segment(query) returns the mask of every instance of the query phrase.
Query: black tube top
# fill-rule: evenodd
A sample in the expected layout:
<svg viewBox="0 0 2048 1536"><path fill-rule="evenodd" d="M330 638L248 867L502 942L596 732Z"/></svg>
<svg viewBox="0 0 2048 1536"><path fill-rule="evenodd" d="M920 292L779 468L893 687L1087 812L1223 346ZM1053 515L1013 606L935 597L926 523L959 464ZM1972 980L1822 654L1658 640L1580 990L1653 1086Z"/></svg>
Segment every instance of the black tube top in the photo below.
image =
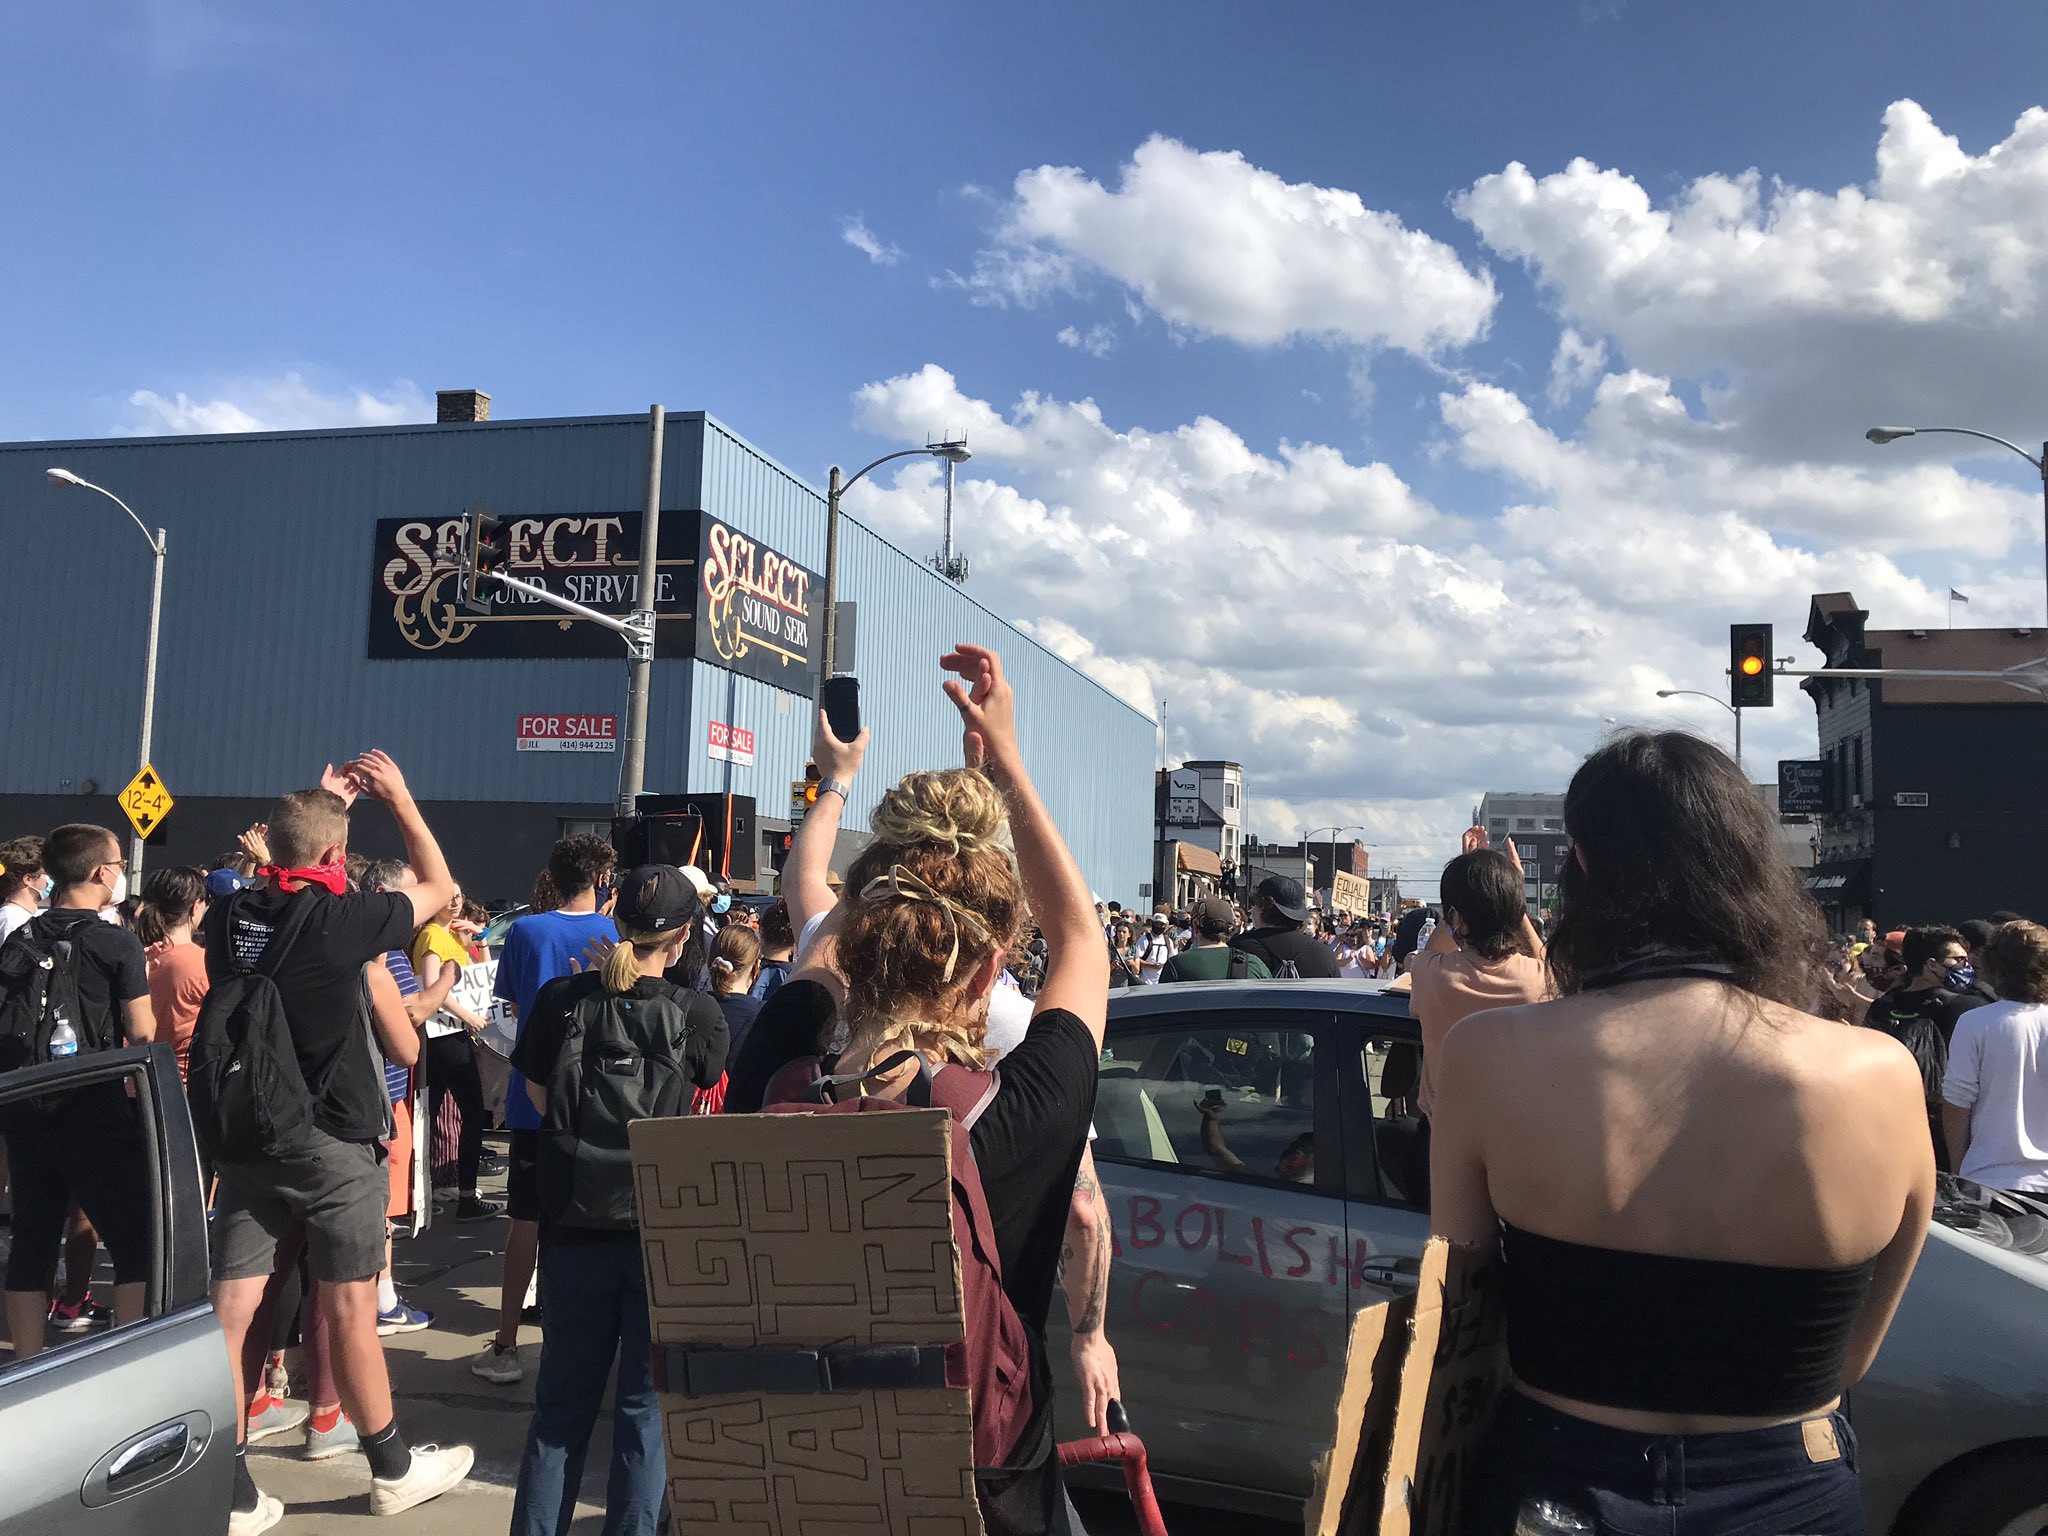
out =
<svg viewBox="0 0 2048 1536"><path fill-rule="evenodd" d="M1589 1404L1656 1413L1788 1418L1820 1408L1840 1394L1848 1338L1871 1284L1875 1261L1843 1268L1805 1269L1675 1257L1596 1247L1555 1239L1503 1223L1507 1336L1515 1377L1536 1389Z"/></svg>

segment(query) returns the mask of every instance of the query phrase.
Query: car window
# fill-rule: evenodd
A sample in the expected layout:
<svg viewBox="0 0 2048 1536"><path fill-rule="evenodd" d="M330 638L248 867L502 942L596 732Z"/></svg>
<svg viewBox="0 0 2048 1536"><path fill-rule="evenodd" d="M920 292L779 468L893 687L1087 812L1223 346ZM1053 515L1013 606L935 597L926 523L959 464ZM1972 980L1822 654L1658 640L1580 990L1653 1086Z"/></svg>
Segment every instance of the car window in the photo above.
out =
<svg viewBox="0 0 2048 1536"><path fill-rule="evenodd" d="M0 1356L0 1374L34 1353L68 1349L163 1312L163 1235L167 1228L152 1100L141 1068L78 1085L52 1085L0 1102L8 1221L0 1230L0 1257L5 1266L7 1353Z"/></svg>
<svg viewBox="0 0 2048 1536"><path fill-rule="evenodd" d="M1421 1118L1415 1100L1420 1084L1421 1054L1419 1044L1373 1033L1368 1022L1362 1062L1372 1110L1375 1189L1365 1191L1365 1198L1427 1210L1429 1199L1429 1152L1427 1122Z"/></svg>
<svg viewBox="0 0 2048 1536"><path fill-rule="evenodd" d="M1240 1179L1312 1185L1316 1172L1314 1035L1309 1031L1206 1019L1142 1025L1115 1032L1108 1040L1097 1088L1095 1156L1118 1161L1182 1167Z"/></svg>

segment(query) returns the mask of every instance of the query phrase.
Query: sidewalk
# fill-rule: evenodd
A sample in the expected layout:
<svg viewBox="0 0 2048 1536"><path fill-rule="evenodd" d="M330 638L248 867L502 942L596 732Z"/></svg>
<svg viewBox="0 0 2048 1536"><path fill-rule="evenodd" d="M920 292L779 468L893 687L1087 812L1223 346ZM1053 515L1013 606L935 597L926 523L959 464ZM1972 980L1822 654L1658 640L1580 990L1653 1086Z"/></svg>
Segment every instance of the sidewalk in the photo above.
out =
<svg viewBox="0 0 2048 1536"><path fill-rule="evenodd" d="M444 1218L417 1240L398 1239L394 1255L397 1287L411 1304L435 1315L430 1329L383 1339L400 1424L410 1442L469 1443L477 1454L470 1483L398 1518L376 1519L368 1513L369 1472L363 1457L354 1453L311 1464L298 1458L298 1431L251 1447L250 1469L258 1485L286 1502L287 1516L277 1530L289 1536L373 1531L393 1536L503 1536L509 1526L516 1475L530 1418L540 1346L537 1326L522 1329L520 1356L527 1373L519 1385L496 1386L471 1374L468 1363L495 1330L506 1219L462 1224ZM598 1531L610 1446L608 1412L600 1417L589 1451L575 1532ZM502 1178L484 1181L484 1193L503 1202Z"/></svg>

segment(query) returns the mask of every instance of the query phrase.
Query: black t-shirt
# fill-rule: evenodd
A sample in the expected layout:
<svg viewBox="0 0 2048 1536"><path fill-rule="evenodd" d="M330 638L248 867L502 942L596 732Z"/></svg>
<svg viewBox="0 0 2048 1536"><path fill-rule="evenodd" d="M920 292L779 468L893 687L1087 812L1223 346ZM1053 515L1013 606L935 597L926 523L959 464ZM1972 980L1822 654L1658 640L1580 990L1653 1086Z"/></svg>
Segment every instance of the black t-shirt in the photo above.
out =
<svg viewBox="0 0 2048 1536"><path fill-rule="evenodd" d="M333 894L314 886L290 894L268 885L213 906L207 917L209 974L215 983L222 979L213 936L225 922L229 957L243 965L257 962L292 901L309 901L315 908L274 974L302 1073L314 1100L314 1123L342 1142L375 1142L385 1135L390 1102L383 1076L383 1062L370 1037L364 965L407 943L416 927L411 901L400 892Z"/></svg>
<svg viewBox="0 0 2048 1536"><path fill-rule="evenodd" d="M1255 928L1230 940L1230 947L1260 957L1276 977L1280 974L1282 962L1292 960L1300 977L1311 979L1337 979L1339 972L1333 955L1328 947L1296 927Z"/></svg>
<svg viewBox="0 0 2048 1536"><path fill-rule="evenodd" d="M793 1059L826 1054L836 1012L833 996L825 986L810 980L788 980L765 1001L729 1062L726 1113L752 1113L761 1110L765 1091L774 1074Z"/></svg>
<svg viewBox="0 0 2048 1536"><path fill-rule="evenodd" d="M549 981L536 996L530 1013L522 1019L520 1035L511 1058L513 1067L534 1085L547 1088L556 1067L573 1011L578 1004L605 991L601 972L583 972ZM714 1086L727 1066L727 1031L725 1015L707 994L675 986L661 977L640 977L628 996L641 1001L667 995L686 1011L686 1032L681 1064L688 1082L701 1089ZM636 1020L645 1015L635 1014L626 1016Z"/></svg>
<svg viewBox="0 0 2048 1536"><path fill-rule="evenodd" d="M1025 1040L999 1060L1000 1089L972 1130L972 1147L994 1225L1006 1291L1032 1336L1034 1352L1041 1352L1068 1209L1095 1104L1098 1053L1087 1027L1068 1010L1050 1010L1034 1015Z"/></svg>
<svg viewBox="0 0 2048 1536"><path fill-rule="evenodd" d="M1866 1017L1867 1024L1898 1035L1911 1020L1922 1019L1934 1024L1940 1032L1944 1046L1952 1039L1956 1021L1961 1014L1984 1004L1986 1000L1973 991L1957 992L1939 986L1912 990L1900 987L1872 1002Z"/></svg>
<svg viewBox="0 0 2048 1536"><path fill-rule="evenodd" d="M45 942L68 936L78 950L77 984L80 1004L95 1035L113 1048L125 1044L126 1028L125 1002L149 996L146 955L139 941L131 932L84 909L52 909L30 921L38 926L38 937ZM94 1040L81 1036L79 1050L93 1049Z"/></svg>

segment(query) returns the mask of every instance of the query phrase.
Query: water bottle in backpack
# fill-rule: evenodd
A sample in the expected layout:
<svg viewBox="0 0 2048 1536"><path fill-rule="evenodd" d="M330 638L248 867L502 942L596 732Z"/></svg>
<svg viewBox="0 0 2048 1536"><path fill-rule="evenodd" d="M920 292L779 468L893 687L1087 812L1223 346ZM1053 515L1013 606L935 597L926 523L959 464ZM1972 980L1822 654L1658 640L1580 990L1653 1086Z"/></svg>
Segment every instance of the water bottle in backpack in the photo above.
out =
<svg viewBox="0 0 2048 1536"><path fill-rule="evenodd" d="M67 1059L76 1055L79 1048L78 1038L69 1020L60 1015L56 1020L48 1040L48 1054L52 1060Z"/></svg>

